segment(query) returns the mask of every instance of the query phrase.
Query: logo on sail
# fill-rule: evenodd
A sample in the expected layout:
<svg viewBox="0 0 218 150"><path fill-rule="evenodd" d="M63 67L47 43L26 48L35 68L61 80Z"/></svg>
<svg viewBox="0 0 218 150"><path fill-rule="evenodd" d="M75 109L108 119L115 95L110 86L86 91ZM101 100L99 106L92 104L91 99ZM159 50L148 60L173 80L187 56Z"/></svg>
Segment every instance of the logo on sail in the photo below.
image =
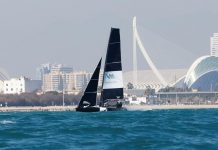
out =
<svg viewBox="0 0 218 150"><path fill-rule="evenodd" d="M106 76L106 78L111 79L115 79L115 78L114 74L110 73L107 73Z"/></svg>
<svg viewBox="0 0 218 150"><path fill-rule="evenodd" d="M112 71L108 72L105 72L104 79L103 89L107 89L118 88L123 88L123 82L122 75L122 71Z"/></svg>

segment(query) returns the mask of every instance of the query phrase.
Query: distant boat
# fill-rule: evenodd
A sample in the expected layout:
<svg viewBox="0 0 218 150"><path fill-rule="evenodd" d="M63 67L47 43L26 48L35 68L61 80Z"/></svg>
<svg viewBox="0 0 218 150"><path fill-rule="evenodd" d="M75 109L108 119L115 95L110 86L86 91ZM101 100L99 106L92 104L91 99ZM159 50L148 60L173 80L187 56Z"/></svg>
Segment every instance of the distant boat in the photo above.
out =
<svg viewBox="0 0 218 150"><path fill-rule="evenodd" d="M98 107L96 100L98 83L99 79L99 74L101 66L101 59L99 62L90 80L79 104L77 108L76 107L76 111L85 112L111 111L125 110L126 109L122 107L123 95L123 84L122 69L121 56L120 37L120 33L119 29L115 28L112 28L111 31L108 45L106 57L105 62L103 78L101 96L100 100L100 104Z"/></svg>

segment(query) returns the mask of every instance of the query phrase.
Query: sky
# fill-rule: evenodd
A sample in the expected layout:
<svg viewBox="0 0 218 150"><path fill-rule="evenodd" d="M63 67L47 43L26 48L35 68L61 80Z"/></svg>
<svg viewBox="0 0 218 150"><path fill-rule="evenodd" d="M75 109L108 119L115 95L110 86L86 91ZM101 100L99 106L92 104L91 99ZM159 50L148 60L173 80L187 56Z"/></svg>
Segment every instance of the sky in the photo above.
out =
<svg viewBox="0 0 218 150"><path fill-rule="evenodd" d="M0 49L1 55L0 64L0 68L4 69L12 77L18 77L22 75L29 77L35 78L36 74L36 68L44 63L61 63L73 67L74 70L82 70L93 71L101 57L105 57L111 26L112 27L120 28L121 36L121 44L123 68L124 71L132 70L132 20L135 15L137 18L137 27L142 41L149 54L157 68L164 69L188 68L198 57L209 54L210 44L210 38L214 32L218 32L218 0L133 0L0 0ZM150 69L138 48L137 49L138 61L139 69Z"/></svg>

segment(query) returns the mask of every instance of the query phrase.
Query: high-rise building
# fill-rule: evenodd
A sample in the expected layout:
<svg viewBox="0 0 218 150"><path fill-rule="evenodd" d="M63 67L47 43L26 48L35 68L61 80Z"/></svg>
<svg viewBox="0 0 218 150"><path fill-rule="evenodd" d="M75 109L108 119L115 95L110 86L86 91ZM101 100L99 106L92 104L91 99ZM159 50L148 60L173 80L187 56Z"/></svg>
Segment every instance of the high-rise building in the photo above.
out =
<svg viewBox="0 0 218 150"><path fill-rule="evenodd" d="M62 77L60 73L48 73L50 74L44 74L43 77L42 83L43 81L42 89L44 92L53 91L58 91L58 92L63 90L63 86Z"/></svg>
<svg viewBox="0 0 218 150"><path fill-rule="evenodd" d="M73 69L72 67L67 67L61 64L52 64L51 67L50 72L58 72L63 74L70 73L74 70Z"/></svg>
<svg viewBox="0 0 218 150"><path fill-rule="evenodd" d="M76 91L80 91L85 89L90 79L91 79L92 73L89 73L85 71L79 71L73 72L73 70L71 67L67 67L61 64L44 64L37 68L38 76L42 81L42 91L45 92L53 91L62 92L63 90L68 93L73 93L76 89ZM99 85L101 86L103 73L101 70Z"/></svg>
<svg viewBox="0 0 218 150"><path fill-rule="evenodd" d="M46 92L49 91L59 91L57 92L63 91L63 89L67 88L67 84L69 80L67 74L73 72L73 68L71 67L67 67L62 64L52 64L46 63L48 64L43 64L38 68L37 69L37 79L43 80L42 81L42 91Z"/></svg>
<svg viewBox="0 0 218 150"><path fill-rule="evenodd" d="M69 74L73 72L73 71L72 67L67 67L61 64L43 64L45 65L41 65L41 67L40 72L43 85L42 86L42 90L45 92L52 91L56 91L61 92L67 88L68 88L68 84L70 79L70 75L67 74Z"/></svg>
<svg viewBox="0 0 218 150"><path fill-rule="evenodd" d="M51 71L53 72L44 75L43 78L43 84L42 89L44 92L53 91L62 92L63 90L66 92L70 93L74 91L75 90L84 90L86 87L88 83L91 78L92 73L88 73L84 71L75 72L65 73L64 73L57 71Z"/></svg>
<svg viewBox="0 0 218 150"><path fill-rule="evenodd" d="M66 94L67 93L71 93L76 90L75 83L75 77L73 72L69 73L68 73L63 76L65 82L64 85L66 86L64 86Z"/></svg>
<svg viewBox="0 0 218 150"><path fill-rule="evenodd" d="M210 48L211 56L218 56L218 33L214 33L213 36L212 38L211 36L210 43Z"/></svg>
<svg viewBox="0 0 218 150"><path fill-rule="evenodd" d="M84 71L79 71L81 72L75 72L73 73L74 79L74 88L77 90L84 90L86 87L90 79L91 79L92 73L88 73Z"/></svg>
<svg viewBox="0 0 218 150"><path fill-rule="evenodd" d="M43 76L46 74L48 74L52 72L60 73L64 74L69 73L73 71L73 68L71 67L67 67L62 64L52 64L46 63L48 64L43 64L39 67L36 69L37 75L37 79L42 80L43 80Z"/></svg>
<svg viewBox="0 0 218 150"><path fill-rule="evenodd" d="M46 64L39 65L41 66L37 68L36 71L36 75L38 80L43 80L43 75L46 74L50 73L51 69L51 67L52 65L48 63Z"/></svg>

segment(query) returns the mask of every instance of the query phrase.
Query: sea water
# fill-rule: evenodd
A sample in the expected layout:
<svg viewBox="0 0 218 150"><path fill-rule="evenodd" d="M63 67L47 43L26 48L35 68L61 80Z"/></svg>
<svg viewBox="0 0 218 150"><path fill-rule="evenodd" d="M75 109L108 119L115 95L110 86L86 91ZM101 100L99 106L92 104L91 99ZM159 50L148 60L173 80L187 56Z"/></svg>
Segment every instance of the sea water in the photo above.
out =
<svg viewBox="0 0 218 150"><path fill-rule="evenodd" d="M203 109L201 110L159 110L137 111L104 112L92 113L66 112L22 112L0 113L0 149L26 149L30 150L34 149L38 150L51 149L93 150L122 150L167 149L218 149L218 109Z"/></svg>

